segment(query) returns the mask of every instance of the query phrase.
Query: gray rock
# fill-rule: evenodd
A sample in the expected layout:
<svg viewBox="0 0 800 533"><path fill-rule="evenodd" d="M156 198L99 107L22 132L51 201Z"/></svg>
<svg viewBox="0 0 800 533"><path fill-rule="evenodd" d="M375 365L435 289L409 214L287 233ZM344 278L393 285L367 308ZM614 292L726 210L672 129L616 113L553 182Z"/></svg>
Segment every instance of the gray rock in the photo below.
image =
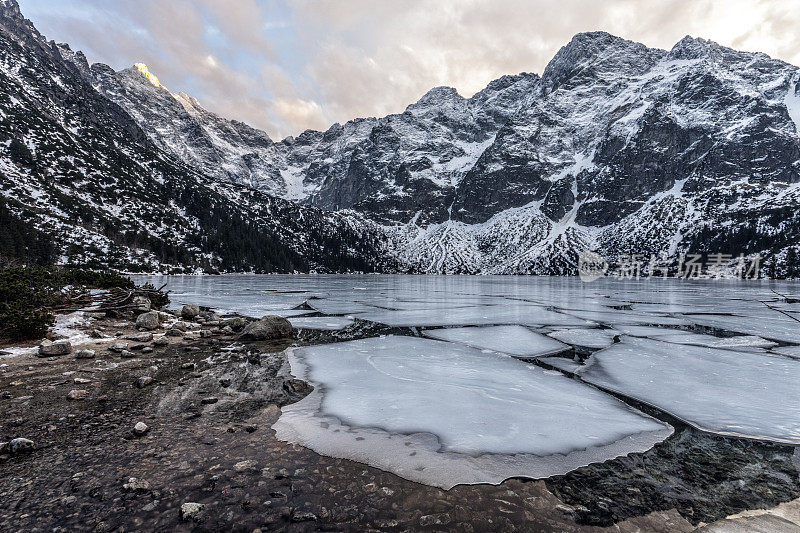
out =
<svg viewBox="0 0 800 533"><path fill-rule="evenodd" d="M11 440L8 444L8 451L12 454L20 454L29 453L35 450L35 443L31 440L24 438L16 438Z"/></svg>
<svg viewBox="0 0 800 533"><path fill-rule="evenodd" d="M75 389L70 391L67 395L68 400L76 401L85 400L88 396L88 391L81 389Z"/></svg>
<svg viewBox="0 0 800 533"><path fill-rule="evenodd" d="M167 330L165 334L166 336L175 337L182 337L184 333L185 332L181 330L173 326L173 327Z"/></svg>
<svg viewBox="0 0 800 533"><path fill-rule="evenodd" d="M127 481L123 486L123 490L128 492L147 493L151 491L151 485L145 480L132 477L127 480Z"/></svg>
<svg viewBox="0 0 800 533"><path fill-rule="evenodd" d="M268 315L257 321L247 324L238 337L243 340L274 340L291 338L293 334L293 329L291 324L286 318L275 315Z"/></svg>
<svg viewBox="0 0 800 533"><path fill-rule="evenodd" d="M185 521L194 520L198 520L201 514L205 507L205 504L190 502L188 502L181 505L180 511L180 515L181 519Z"/></svg>
<svg viewBox="0 0 800 533"><path fill-rule="evenodd" d="M159 338L154 340L153 343L154 346L165 346L169 344L169 340L165 337L161 337Z"/></svg>
<svg viewBox="0 0 800 533"><path fill-rule="evenodd" d="M124 351L128 347L128 343L117 342L119 343L114 343L109 346L109 350L112 352L116 353L120 353Z"/></svg>
<svg viewBox="0 0 800 533"><path fill-rule="evenodd" d="M147 376L140 376L134 383L134 384L137 388L141 389L153 383L154 381L153 377Z"/></svg>
<svg viewBox="0 0 800 533"><path fill-rule="evenodd" d="M139 423L136 423L132 431L136 436L142 436L149 432L149 426L142 422L137 422Z"/></svg>
<svg viewBox="0 0 800 533"><path fill-rule="evenodd" d="M143 313L138 316L136 320L136 328L144 330L154 330L160 327L161 322L159 313L156 311L148 311L150 312Z"/></svg>
<svg viewBox="0 0 800 533"><path fill-rule="evenodd" d="M122 350L120 353L120 357L123 358L134 358L136 354L128 350Z"/></svg>
<svg viewBox="0 0 800 533"><path fill-rule="evenodd" d="M78 359L91 359L95 358L95 351L90 349L80 349L82 350L77 350L75 353L75 358Z"/></svg>
<svg viewBox="0 0 800 533"><path fill-rule="evenodd" d="M181 317L189 319L194 319L200 315L200 309L198 305L192 304L184 305L181 311Z"/></svg>
<svg viewBox="0 0 800 533"><path fill-rule="evenodd" d="M142 349L142 353L144 354L148 354L153 352L154 350L154 348L150 346L147 346Z"/></svg>
<svg viewBox="0 0 800 533"><path fill-rule="evenodd" d="M141 332L127 335L123 337L124 339L137 342L149 342L153 340L153 334L150 332Z"/></svg>
<svg viewBox="0 0 800 533"><path fill-rule="evenodd" d="M38 353L39 357L48 357L66 355L72 353L72 347L70 342L65 340L61 340L53 342L46 340L40 344Z"/></svg>

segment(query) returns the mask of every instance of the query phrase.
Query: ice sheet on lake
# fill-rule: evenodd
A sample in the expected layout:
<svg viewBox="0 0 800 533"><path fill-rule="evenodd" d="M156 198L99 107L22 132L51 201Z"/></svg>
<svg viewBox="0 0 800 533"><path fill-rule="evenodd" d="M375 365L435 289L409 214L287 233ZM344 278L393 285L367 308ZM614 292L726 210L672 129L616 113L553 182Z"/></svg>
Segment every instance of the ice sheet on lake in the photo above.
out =
<svg viewBox="0 0 800 533"><path fill-rule="evenodd" d="M510 302L506 305L492 305L488 306L441 309L428 309L393 311L381 311L357 314L357 318L396 327L410 327L417 326L421 327L446 326L492 325L513 324L538 326L553 325L567 325L584 326L594 324L589 321L562 313L554 312L538 306Z"/></svg>
<svg viewBox="0 0 800 533"><path fill-rule="evenodd" d="M659 337L665 335L671 335L683 333L685 331L672 328L661 328L652 326L630 325L617 325L614 329L623 334L638 337Z"/></svg>
<svg viewBox="0 0 800 533"><path fill-rule="evenodd" d="M281 316L286 318L293 317L302 316L311 314L316 312L314 310L306 309L282 309L280 310L269 311L269 315L270 314Z"/></svg>
<svg viewBox="0 0 800 533"><path fill-rule="evenodd" d="M370 311L375 311L376 307L353 301L324 299L309 299L306 303L318 312L329 315L348 315L361 312Z"/></svg>
<svg viewBox="0 0 800 533"><path fill-rule="evenodd" d="M690 325L689 321L680 317L663 316L644 313L636 313L628 311L610 311L606 312L598 311L575 311L569 310L564 312L588 320L609 325L615 327L619 325L654 325L675 326Z"/></svg>
<svg viewBox="0 0 800 533"><path fill-rule="evenodd" d="M590 329L581 328L577 329L568 329L556 331L548 334L551 337L567 344L580 346L590 348L604 348L609 346L613 343L613 339L617 332L613 330L603 329Z"/></svg>
<svg viewBox="0 0 800 533"><path fill-rule="evenodd" d="M463 344L476 348L490 350L524 358L532 358L544 356L568 350L570 347L556 340L532 331L525 326L511 325L505 326L471 327L430 330L423 331L424 335L435 339Z"/></svg>
<svg viewBox="0 0 800 533"><path fill-rule="evenodd" d="M774 348L773 351L782 355L794 358L800 359L800 346L795 345L791 346L786 346Z"/></svg>
<svg viewBox="0 0 800 533"><path fill-rule="evenodd" d="M411 337L388 336L294 349L290 354L292 373L315 384L314 392L299 402L286 406L274 428L279 439L304 445L324 455L359 461L392 472L404 478L444 488L471 483L498 483L512 476L540 478L563 473L589 463L647 449L671 434L671 427L633 409L622 402L587 385L501 354L489 353L456 344Z"/></svg>
<svg viewBox="0 0 800 533"><path fill-rule="evenodd" d="M330 317L327 316L323 317L298 317L288 318L293 327L300 329L329 330L331 331L344 329L354 323L354 320L349 318L333 316Z"/></svg>
<svg viewBox="0 0 800 533"><path fill-rule="evenodd" d="M622 342L595 353L577 373L583 380L657 407L701 429L727 435L755 438L800 445L800 361L780 356L682 345L678 350L673 344L657 340L623 337Z"/></svg>

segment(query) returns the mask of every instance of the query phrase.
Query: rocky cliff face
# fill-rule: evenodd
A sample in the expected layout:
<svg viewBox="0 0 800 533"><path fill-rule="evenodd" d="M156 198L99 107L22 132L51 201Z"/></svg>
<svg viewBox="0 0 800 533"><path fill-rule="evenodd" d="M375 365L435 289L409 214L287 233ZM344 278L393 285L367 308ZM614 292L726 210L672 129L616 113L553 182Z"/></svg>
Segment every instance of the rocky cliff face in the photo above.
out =
<svg viewBox="0 0 800 533"><path fill-rule="evenodd" d="M105 65L88 65L82 53L46 42L13 6L4 8L4 38L18 43L16 49L6 51L6 100L18 91L48 95L25 103L38 113L52 105L52 93L69 93L71 100L57 102L55 115L46 116L65 131L64 142L86 142L74 129L111 121L116 129L84 150L107 164L110 155L123 151L140 166L153 159L172 168L193 169L194 180L224 197L247 197L266 206L282 205L375 237L362 253L373 254L374 263L413 272L574 273L577 252L589 248L613 259L627 253L660 253L673 258L683 251L764 254L779 266L796 251L800 235L800 70L763 54L740 52L686 36L669 51L654 49L601 32L578 34L558 52L541 75L503 76L469 99L446 87L434 88L400 114L356 120L274 142L265 133L211 113L188 95L170 93L142 64L116 73ZM70 181L63 194L74 197L80 180L53 155L47 157L51 179ZM50 74L13 71L13 63L46 57ZM43 140L17 134L7 125L7 139L17 137L35 153ZM132 139L151 155L132 154L122 140ZM309 211L295 204L322 208Z"/></svg>

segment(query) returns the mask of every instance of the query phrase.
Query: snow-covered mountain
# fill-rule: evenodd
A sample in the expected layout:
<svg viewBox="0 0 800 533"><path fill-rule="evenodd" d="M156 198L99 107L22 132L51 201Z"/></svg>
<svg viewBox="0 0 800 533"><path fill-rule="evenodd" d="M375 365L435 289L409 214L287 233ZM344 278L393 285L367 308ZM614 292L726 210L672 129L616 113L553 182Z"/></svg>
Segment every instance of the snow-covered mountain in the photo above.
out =
<svg viewBox="0 0 800 533"><path fill-rule="evenodd" d="M701 39L686 37L667 52L600 32L578 34L558 52L542 73L503 76L469 99L446 87L434 88L400 114L351 121L277 141L258 130L207 111L190 95L170 93L142 63L118 72L102 64L89 65L81 53L44 40L10 2L3 10L3 39L27 45L4 49L2 126L6 141L20 139L40 168L35 180L21 177L34 172L0 151L4 183L13 180L16 192L4 194L36 212L61 209L40 174L60 184L62 197L89 203L82 186L107 194L100 183L120 179L109 161L131 161L126 191L140 199L139 211L170 212L175 194L161 187L155 200L144 175L165 183L160 173L178 173L196 187L198 197L222 198L258 236L260 223L314 269L320 265L319 243L343 249L349 264L417 272L572 273L579 250L592 249L612 259L630 253L675 255L682 252L761 253L781 270L789 257L796 257L800 230L800 69L759 53L738 52ZM94 160L65 166L59 156L47 153L47 143L8 121L18 102L43 121L56 122L61 142L79 145ZM144 218L117 203L102 216L122 226ZM58 91L82 94L67 106L52 99ZM163 238L156 225L142 225L139 232L154 238ZM16 63L45 61L48 68L15 69ZM86 220L74 222L75 236L87 230ZM195 247L196 254L212 253L200 239ZM176 221L184 207L175 204ZM104 122L116 125L107 134ZM333 233L321 238L322 227Z"/></svg>
<svg viewBox="0 0 800 533"><path fill-rule="evenodd" d="M193 169L192 164L178 160L155 145L128 112L99 93L89 82L89 72L72 61L80 55L64 60L67 49L46 41L20 13L15 1L7 0L0 7L0 202L22 225L34 227L54 240L63 262L143 270L175 270L336 271L390 269L393 264L385 261L386 238L377 226L354 214L349 215L326 212L270 196L251 188L224 183Z"/></svg>

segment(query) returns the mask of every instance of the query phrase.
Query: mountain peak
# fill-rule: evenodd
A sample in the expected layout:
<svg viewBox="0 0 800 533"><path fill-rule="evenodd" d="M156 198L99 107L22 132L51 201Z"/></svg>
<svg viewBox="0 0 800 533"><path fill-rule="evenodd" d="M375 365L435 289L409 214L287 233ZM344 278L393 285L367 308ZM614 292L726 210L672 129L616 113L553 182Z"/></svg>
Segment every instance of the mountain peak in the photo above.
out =
<svg viewBox="0 0 800 533"><path fill-rule="evenodd" d="M406 108L406 111L415 111L424 110L429 108L457 102L465 100L458 92L455 88L447 86L439 86L431 89L424 94L417 102L410 105Z"/></svg>
<svg viewBox="0 0 800 533"><path fill-rule="evenodd" d="M647 70L667 53L662 50L649 48L643 44L621 38L602 31L577 33L566 46L562 47L546 67L542 76L543 87L547 90L553 90L589 67L623 74L638 74Z"/></svg>
<svg viewBox="0 0 800 533"><path fill-rule="evenodd" d="M134 68L136 68L140 74L144 77L154 86L160 88L167 89L159 81L155 75L150 72L146 64L141 62L139 62L134 64Z"/></svg>

